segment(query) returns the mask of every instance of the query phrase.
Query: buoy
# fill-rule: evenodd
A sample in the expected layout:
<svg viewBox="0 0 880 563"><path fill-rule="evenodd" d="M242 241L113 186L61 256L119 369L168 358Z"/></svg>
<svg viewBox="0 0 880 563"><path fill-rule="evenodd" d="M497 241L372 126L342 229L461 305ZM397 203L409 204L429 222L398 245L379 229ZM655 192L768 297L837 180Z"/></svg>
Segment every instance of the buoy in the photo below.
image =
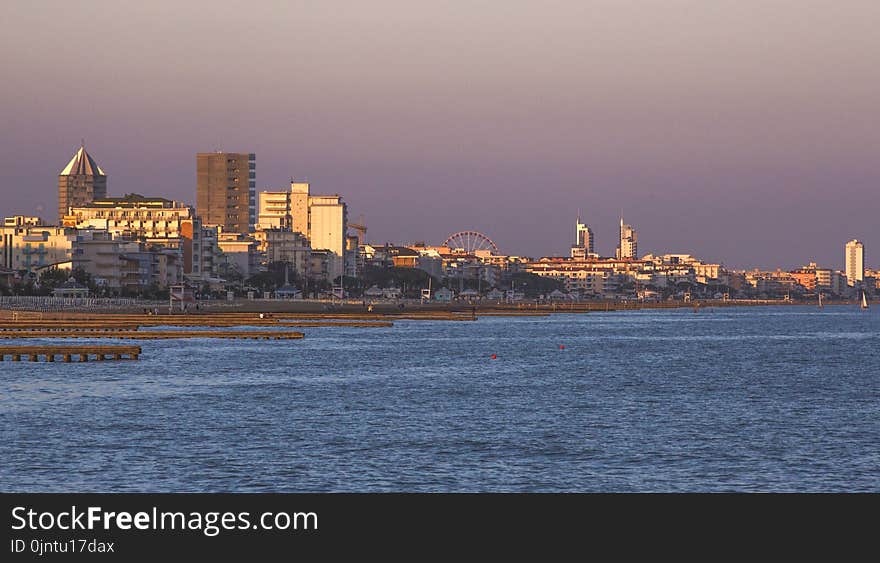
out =
<svg viewBox="0 0 880 563"><path fill-rule="evenodd" d="M566 349L565 348L565 346L563 345L559 345L559 349L562 350Z"/></svg>
<svg viewBox="0 0 880 563"><path fill-rule="evenodd" d="M496 354L492 354L491 357L492 360L497 359L497 355Z"/></svg>

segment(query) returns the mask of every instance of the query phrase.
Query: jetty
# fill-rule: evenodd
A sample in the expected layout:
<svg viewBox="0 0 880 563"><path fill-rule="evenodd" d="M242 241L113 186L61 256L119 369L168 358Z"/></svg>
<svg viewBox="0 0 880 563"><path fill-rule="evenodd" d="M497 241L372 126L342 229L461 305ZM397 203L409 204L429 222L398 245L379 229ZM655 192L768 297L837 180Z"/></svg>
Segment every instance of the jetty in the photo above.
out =
<svg viewBox="0 0 880 563"><path fill-rule="evenodd" d="M232 331L210 330L166 330L126 331L122 330L114 331L64 330L5 330L0 332L0 339L71 338L126 339L135 340L156 340L201 338L214 339L282 340L302 339L305 335L301 332L276 330L272 331Z"/></svg>
<svg viewBox="0 0 880 563"><path fill-rule="evenodd" d="M29 320L10 322L0 322L0 332L12 330L78 330L101 331L137 330L143 327L162 327L160 326L226 328L240 326L269 327L349 327L378 328L394 326L391 320L324 320L316 319L312 320L302 319L286 320L274 318L260 318L254 315L238 317L214 316L215 315L185 316L181 315L130 317L119 318L107 314L107 318L101 321L92 320L62 319Z"/></svg>
<svg viewBox="0 0 880 563"><path fill-rule="evenodd" d="M13 361L20 361L24 358L32 362L40 361L41 358L48 362L54 362L58 356L65 362L71 362L75 356L80 362L88 362L92 356L96 361L111 360L137 360L141 352L141 346L122 346L91 345L87 346L0 346L0 361L5 361L8 356Z"/></svg>

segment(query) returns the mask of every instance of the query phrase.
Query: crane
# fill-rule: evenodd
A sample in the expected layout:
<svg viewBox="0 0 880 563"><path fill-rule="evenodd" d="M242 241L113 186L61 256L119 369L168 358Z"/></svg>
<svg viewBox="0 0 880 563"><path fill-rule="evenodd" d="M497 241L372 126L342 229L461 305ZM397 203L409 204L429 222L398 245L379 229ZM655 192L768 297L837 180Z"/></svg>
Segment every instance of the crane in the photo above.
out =
<svg viewBox="0 0 880 563"><path fill-rule="evenodd" d="M363 244L366 244L366 239L367 227L365 226L364 215L359 215L357 222L352 222L348 223L348 227L355 230L359 233L360 242Z"/></svg>

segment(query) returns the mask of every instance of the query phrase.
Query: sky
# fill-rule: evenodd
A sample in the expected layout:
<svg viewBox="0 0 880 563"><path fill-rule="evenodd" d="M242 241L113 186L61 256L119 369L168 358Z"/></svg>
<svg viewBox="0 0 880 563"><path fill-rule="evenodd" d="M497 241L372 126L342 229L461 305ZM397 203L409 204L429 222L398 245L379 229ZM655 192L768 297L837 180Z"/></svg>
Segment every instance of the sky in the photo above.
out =
<svg viewBox="0 0 880 563"><path fill-rule="evenodd" d="M855 237L865 242L867 266L880 266L880 32L880 1L749 0L394 1L96 1L11 0L4 4L4 32L0 36L0 167L0 215L36 214L55 219L58 174L85 138L87 149L107 173L109 194L142 193L195 203L195 153L216 150L257 153L257 190L285 188L291 176L310 180L314 192L343 194L352 220L364 219L370 243L426 241L437 245L457 230L477 230L491 237L504 253L535 256L568 254L578 211L595 232L597 252L613 255L620 214L639 231L640 253L687 253L732 267L792 268L811 261L842 270L845 242Z"/></svg>

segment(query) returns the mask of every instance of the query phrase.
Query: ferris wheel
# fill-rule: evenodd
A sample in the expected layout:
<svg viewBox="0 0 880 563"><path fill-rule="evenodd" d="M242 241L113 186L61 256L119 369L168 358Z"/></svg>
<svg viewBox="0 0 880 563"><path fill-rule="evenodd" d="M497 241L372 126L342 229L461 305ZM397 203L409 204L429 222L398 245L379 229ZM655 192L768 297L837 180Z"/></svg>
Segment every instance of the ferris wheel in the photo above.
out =
<svg viewBox="0 0 880 563"><path fill-rule="evenodd" d="M451 235L444 241L443 245L455 251L462 251L467 254L473 254L479 250L489 250L495 253L499 252L497 245L487 236L479 232L473 231L461 231Z"/></svg>

